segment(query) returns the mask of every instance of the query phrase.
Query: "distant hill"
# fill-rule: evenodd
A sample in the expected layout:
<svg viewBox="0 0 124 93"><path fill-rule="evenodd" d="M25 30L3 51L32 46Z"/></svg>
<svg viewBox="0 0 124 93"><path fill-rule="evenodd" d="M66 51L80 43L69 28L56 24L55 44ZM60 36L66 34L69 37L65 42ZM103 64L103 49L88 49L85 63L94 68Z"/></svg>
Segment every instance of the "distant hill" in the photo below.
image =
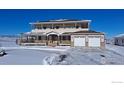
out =
<svg viewBox="0 0 124 93"><path fill-rule="evenodd" d="M0 37L10 37L11 38L15 37L19 37L19 35L0 35Z"/></svg>
<svg viewBox="0 0 124 93"><path fill-rule="evenodd" d="M9 42L13 41L11 42L15 41L17 41L15 40L19 38L19 35L0 35L0 42Z"/></svg>

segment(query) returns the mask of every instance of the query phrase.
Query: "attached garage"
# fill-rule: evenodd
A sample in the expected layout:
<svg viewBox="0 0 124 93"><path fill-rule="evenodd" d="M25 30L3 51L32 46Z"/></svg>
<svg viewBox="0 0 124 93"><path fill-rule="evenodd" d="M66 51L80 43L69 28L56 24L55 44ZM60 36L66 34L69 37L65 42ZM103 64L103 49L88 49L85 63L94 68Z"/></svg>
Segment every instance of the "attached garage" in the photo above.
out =
<svg viewBox="0 0 124 93"><path fill-rule="evenodd" d="M89 41L88 44L89 42L89 47L100 47L100 37L89 37Z"/></svg>
<svg viewBox="0 0 124 93"><path fill-rule="evenodd" d="M85 46L85 38L81 37L78 37L74 38L74 46Z"/></svg>
<svg viewBox="0 0 124 93"><path fill-rule="evenodd" d="M71 46L74 47L78 47L79 45L79 47L94 48L99 48L104 49L105 48L104 33L92 31L79 31L77 32L71 33Z"/></svg>

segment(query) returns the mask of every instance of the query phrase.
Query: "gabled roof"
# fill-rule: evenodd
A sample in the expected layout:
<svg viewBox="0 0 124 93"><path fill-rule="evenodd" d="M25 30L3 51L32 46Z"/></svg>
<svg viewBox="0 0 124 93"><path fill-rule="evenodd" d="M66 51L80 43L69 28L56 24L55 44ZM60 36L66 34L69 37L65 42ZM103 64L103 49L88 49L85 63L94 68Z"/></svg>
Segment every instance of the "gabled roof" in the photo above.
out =
<svg viewBox="0 0 124 93"><path fill-rule="evenodd" d="M52 31L45 34L48 34L46 35L54 34L58 35L59 33Z"/></svg>

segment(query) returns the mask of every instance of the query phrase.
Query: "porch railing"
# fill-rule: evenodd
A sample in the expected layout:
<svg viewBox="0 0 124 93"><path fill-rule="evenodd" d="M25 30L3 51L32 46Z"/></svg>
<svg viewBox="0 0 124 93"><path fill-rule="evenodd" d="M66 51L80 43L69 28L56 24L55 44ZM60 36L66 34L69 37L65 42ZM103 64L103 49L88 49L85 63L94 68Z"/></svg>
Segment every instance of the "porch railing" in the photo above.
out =
<svg viewBox="0 0 124 93"><path fill-rule="evenodd" d="M61 39L60 44L71 44L71 41L69 40L62 40Z"/></svg>

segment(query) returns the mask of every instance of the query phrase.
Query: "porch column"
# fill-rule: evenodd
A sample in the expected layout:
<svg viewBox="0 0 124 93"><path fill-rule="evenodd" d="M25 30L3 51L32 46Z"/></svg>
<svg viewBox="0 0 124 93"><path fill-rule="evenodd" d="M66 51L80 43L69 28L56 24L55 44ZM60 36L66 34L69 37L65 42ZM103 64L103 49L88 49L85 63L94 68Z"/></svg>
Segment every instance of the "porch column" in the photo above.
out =
<svg viewBox="0 0 124 93"><path fill-rule="evenodd" d="M65 24L63 24L63 28L65 28Z"/></svg>
<svg viewBox="0 0 124 93"><path fill-rule="evenodd" d="M90 29L90 22L88 22L88 29Z"/></svg>
<svg viewBox="0 0 124 93"><path fill-rule="evenodd" d="M59 37L59 41L61 44L61 34Z"/></svg>
<svg viewBox="0 0 124 93"><path fill-rule="evenodd" d="M46 41L46 37L47 36L43 35L43 43L47 42Z"/></svg>
<svg viewBox="0 0 124 93"><path fill-rule="evenodd" d="M28 41L28 35L26 35L26 41Z"/></svg>
<svg viewBox="0 0 124 93"><path fill-rule="evenodd" d="M36 35L36 40L38 40L38 35Z"/></svg>
<svg viewBox="0 0 124 93"><path fill-rule="evenodd" d="M41 23L41 29L43 29L43 25Z"/></svg>
<svg viewBox="0 0 124 93"><path fill-rule="evenodd" d="M53 23L52 25L52 30L53 28Z"/></svg>
<svg viewBox="0 0 124 93"><path fill-rule="evenodd" d="M27 42L29 43L31 39L29 34L28 36L27 34Z"/></svg>
<svg viewBox="0 0 124 93"><path fill-rule="evenodd" d="M46 34L46 45L48 45L48 36Z"/></svg>
<svg viewBox="0 0 124 93"><path fill-rule="evenodd" d="M76 22L75 25L75 29L77 25L77 24Z"/></svg>
<svg viewBox="0 0 124 93"><path fill-rule="evenodd" d="M59 35L57 35L58 37L57 45L59 45L60 44L60 40Z"/></svg>

